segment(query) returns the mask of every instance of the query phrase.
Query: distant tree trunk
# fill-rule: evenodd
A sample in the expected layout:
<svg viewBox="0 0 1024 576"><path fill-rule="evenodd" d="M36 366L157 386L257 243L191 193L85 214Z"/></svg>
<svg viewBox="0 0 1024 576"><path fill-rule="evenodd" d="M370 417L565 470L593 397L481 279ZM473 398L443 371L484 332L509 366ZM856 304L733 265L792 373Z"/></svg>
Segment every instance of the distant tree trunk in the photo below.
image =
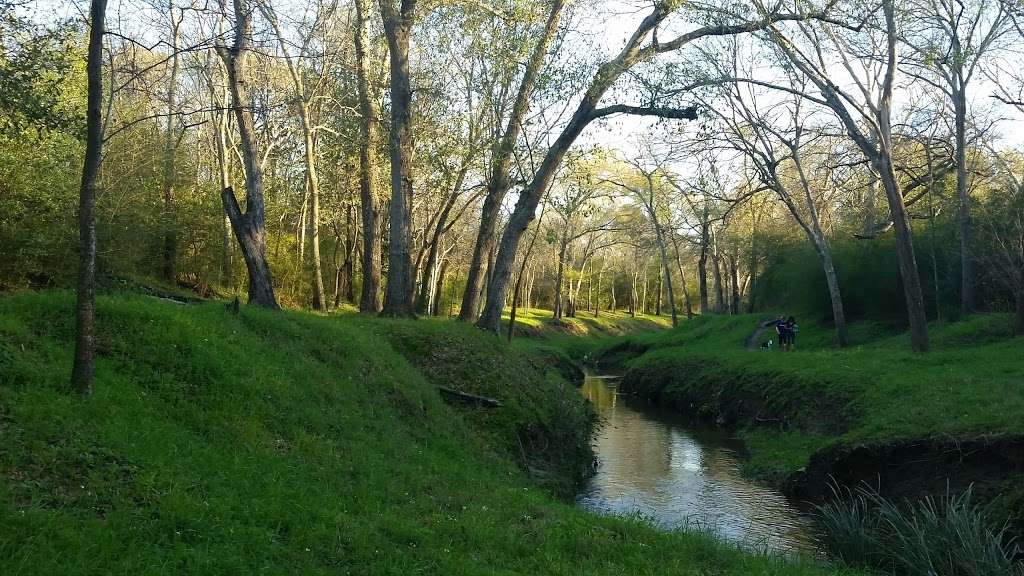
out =
<svg viewBox="0 0 1024 576"><path fill-rule="evenodd" d="M699 306L701 315L706 315L709 311L709 302L707 274L707 262L710 243L709 225L707 221L708 216L707 201L705 198L705 205L701 225L700 248L698 260L698 274Z"/></svg>
<svg viewBox="0 0 1024 576"><path fill-rule="evenodd" d="M643 281L642 296L640 310L640 315L646 315L650 312L647 306L648 298L648 288L649 280L647 267L648 263L645 259L643 269Z"/></svg>
<svg viewBox="0 0 1024 576"><path fill-rule="evenodd" d="M1016 303L1015 326L1014 332L1016 336L1024 336L1024 286L1020 286L1016 292L1015 297Z"/></svg>
<svg viewBox="0 0 1024 576"><path fill-rule="evenodd" d="M383 225L383 213L380 208L377 187L377 157L379 109L370 83L369 58L367 51L369 46L369 0L355 0L355 44L357 87L360 113L359 172L363 246L362 255L362 287L359 307L361 312L376 313L381 310L381 237Z"/></svg>
<svg viewBox="0 0 1024 576"><path fill-rule="evenodd" d="M354 210L352 204L348 204L346 208L345 256L344 264L343 264L346 280L344 294L345 299L349 302L355 302L355 277L356 243L355 219Z"/></svg>
<svg viewBox="0 0 1024 576"><path fill-rule="evenodd" d="M659 266L659 270L655 302L655 316L661 316L662 300L662 294L664 290L663 282L664 282L663 266Z"/></svg>
<svg viewBox="0 0 1024 576"><path fill-rule="evenodd" d="M265 212L262 185L262 177L252 112L253 103L248 93L248 83L246 67L250 49L252 29L252 12L246 4L246 0L234 0L235 25L234 44L230 50L222 45L217 47L227 68L229 85L232 96L232 107L238 127L246 176L246 212L242 213L231 187L222 190L222 202L242 251L247 267L249 279L249 302L267 308L278 309L266 254Z"/></svg>
<svg viewBox="0 0 1024 576"><path fill-rule="evenodd" d="M514 286L507 337L508 341L512 340L517 311L518 299L520 292L520 287L524 272L527 264L531 258L533 249L540 232L541 226L546 208L546 204L542 207L535 231L528 245ZM529 301L527 298L527 308L529 308Z"/></svg>
<svg viewBox="0 0 1024 576"><path fill-rule="evenodd" d="M671 237L672 239L677 267L680 275L680 284L683 292L685 309L687 317L687 319L692 319L693 315L692 307L684 272L679 249L678 240L674 232Z"/></svg>
<svg viewBox="0 0 1024 576"><path fill-rule="evenodd" d="M103 140L101 111L103 95L103 38L105 31L106 0L92 0L90 6L90 28L87 52L87 130L85 155L81 181L78 215L79 223L79 265L77 285L75 352L71 379L72 387L83 396L91 395L94 372L95 320L96 234L94 212L96 196L96 181L100 170Z"/></svg>
<svg viewBox="0 0 1024 576"><path fill-rule="evenodd" d="M507 125L494 151L487 184L487 192L482 210L479 229L470 264L459 319L466 322L475 320L480 301L483 282L483 258L493 250L495 232L502 202L510 186L509 174L513 152L519 136L525 115L529 108L529 99L551 42L556 35L565 0L554 0L542 35L534 49L524 71Z"/></svg>
<svg viewBox="0 0 1024 576"><path fill-rule="evenodd" d="M556 320L560 320L563 316L562 289L564 278L564 265L568 243L568 226L563 228L562 236L560 240L557 267L555 281L553 312L553 316Z"/></svg>
<svg viewBox="0 0 1024 576"><path fill-rule="evenodd" d="M740 311L740 291L738 279L737 261L738 255L734 253L728 257L730 270L730 279L732 291L731 294L731 308L730 313L733 315L738 315Z"/></svg>
<svg viewBox="0 0 1024 576"><path fill-rule="evenodd" d="M617 308L617 304L615 290L615 279L614 274L610 283L610 312L614 313Z"/></svg>
<svg viewBox="0 0 1024 576"><path fill-rule="evenodd" d="M171 58L171 68L168 82L167 105L168 112L165 128L163 176L164 206L163 224L165 228L164 233L163 258L163 277L172 284L176 281L175 267L177 248L177 232L174 207L175 203L176 149L177 140L174 129L177 109L177 87L180 68L180 57L178 46L180 35L180 27L184 14L180 10L181 17L175 18L175 6L171 3L169 13L170 18Z"/></svg>
<svg viewBox="0 0 1024 576"><path fill-rule="evenodd" d="M724 297L720 264L720 257L718 252L717 241L713 238L712 240L711 253L713 280L715 295L715 300L714 313L721 314L724 312Z"/></svg>
<svg viewBox="0 0 1024 576"><path fill-rule="evenodd" d="M388 275L383 314L392 317L414 317L413 291L415 279L411 261L413 177L411 166L413 150L412 111L412 93L409 58L410 40L416 0L401 0L400 7L397 11L391 0L379 0L389 50L391 126L389 143L391 170L391 201L389 211L389 246Z"/></svg>

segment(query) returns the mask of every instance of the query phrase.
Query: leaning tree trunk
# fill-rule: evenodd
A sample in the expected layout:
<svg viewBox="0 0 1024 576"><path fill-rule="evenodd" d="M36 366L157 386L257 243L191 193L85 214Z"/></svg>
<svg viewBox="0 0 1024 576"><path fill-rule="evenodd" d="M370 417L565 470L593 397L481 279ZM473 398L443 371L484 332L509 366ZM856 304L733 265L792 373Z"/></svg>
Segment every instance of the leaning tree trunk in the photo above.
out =
<svg viewBox="0 0 1024 576"><path fill-rule="evenodd" d="M915 352L925 352L929 349L927 320L924 307L923 294L913 245L910 221L889 155L883 155L878 158L879 170L894 224L898 262L904 293L911 333L911 345Z"/></svg>
<svg viewBox="0 0 1024 576"><path fill-rule="evenodd" d="M94 372L95 314L96 236L94 212L96 196L96 182L100 169L103 142L101 110L103 93L102 57L105 22L106 0L92 0L90 7L90 28L87 58L87 130L85 155L81 181L78 216L80 242L77 287L75 351L71 381L75 390L85 396L91 394Z"/></svg>
<svg viewBox="0 0 1024 576"><path fill-rule="evenodd" d="M391 113L391 127L389 143L391 171L391 200L389 210L389 267L383 314L392 317L414 317L413 291L414 287L414 274L411 257L412 207L413 190L411 165L413 149L412 114L412 94L409 57L412 22L416 0L402 0L400 11L396 11L390 0L380 0L383 22L389 50Z"/></svg>
<svg viewBox="0 0 1024 576"><path fill-rule="evenodd" d="M381 310L381 238L383 223L383 213L380 208L377 187L377 154L379 109L370 83L369 58L367 52L369 45L369 0L355 0L355 45L357 85L360 114L359 172L363 246L361 267L363 279L359 307L361 312L376 313Z"/></svg>
<svg viewBox="0 0 1024 576"><path fill-rule="evenodd" d="M253 102L248 93L247 64L250 49L252 29L252 12L246 5L246 0L234 0L235 25L234 44L231 50L223 46L218 47L227 69L232 101L231 105L238 127L246 178L246 212L242 213L233 190L229 187L222 190L221 199L246 262L249 277L248 294L250 303L273 309L279 309L274 293L271 274L266 254L265 212L262 185L262 177L252 112Z"/></svg>
<svg viewBox="0 0 1024 576"><path fill-rule="evenodd" d="M476 241L471 259L459 317L463 321L474 321L479 304L483 283L483 263L485 256L491 252L501 206L510 186L509 174L513 152L523 124L523 119L529 108L529 98L549 47L556 33L565 1L553 0L549 16L542 37L534 48L521 80L505 130L495 149Z"/></svg>

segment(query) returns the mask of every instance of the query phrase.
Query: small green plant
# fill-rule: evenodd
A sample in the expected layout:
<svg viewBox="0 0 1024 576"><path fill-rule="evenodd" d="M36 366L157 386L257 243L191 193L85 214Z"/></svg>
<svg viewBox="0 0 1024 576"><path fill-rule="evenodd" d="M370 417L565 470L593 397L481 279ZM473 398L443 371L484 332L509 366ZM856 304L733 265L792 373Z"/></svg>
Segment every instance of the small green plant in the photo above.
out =
<svg viewBox="0 0 1024 576"><path fill-rule="evenodd" d="M822 545L838 560L848 565L872 567L914 576L1008 576L1024 574L1024 570L1016 558L1020 550L1013 538L1008 535L1008 525L996 523L987 508L973 502L971 487L959 494L947 493L944 497L896 501L881 495L875 488L866 485L856 489L832 487L836 499L816 507L823 528Z"/></svg>

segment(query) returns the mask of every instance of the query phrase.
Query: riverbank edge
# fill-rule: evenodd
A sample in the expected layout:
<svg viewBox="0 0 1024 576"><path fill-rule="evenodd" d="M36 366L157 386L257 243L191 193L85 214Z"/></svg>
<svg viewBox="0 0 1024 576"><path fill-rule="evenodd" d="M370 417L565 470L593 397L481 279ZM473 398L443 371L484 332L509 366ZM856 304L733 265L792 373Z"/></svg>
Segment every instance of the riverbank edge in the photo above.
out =
<svg viewBox="0 0 1024 576"><path fill-rule="evenodd" d="M763 370L730 364L727 359L702 351L686 351L680 348L654 348L627 338L596 352L596 362L602 371L622 374L620 390L672 411L737 432L745 442L751 457L744 471L750 477L782 489L789 497L819 503L835 497L835 487L871 486L892 497L914 499L961 492L970 487L978 500L1003 510L1017 535L1024 534L1024 435L1008 433L973 434L857 440L844 437L861 415L853 387L844 390L843 382L830 382L828 386L798 374L772 369Z"/></svg>
<svg viewBox="0 0 1024 576"><path fill-rule="evenodd" d="M0 562L17 574L83 573L134 566L137 574L155 574L167 566L236 573L286 566L295 573L335 573L346 566L360 573L432 573L575 574L654 574L700 570L738 574L815 576L835 571L818 563L790 562L745 552L705 535L662 532L634 519L596 516L555 500L514 470L517 459L479 435L479 424L502 428L504 410L445 407L434 389L448 363L473 371L464 390L487 385L507 387L506 394L529 396L529 390L506 385L522 380L521 364L494 360L491 348L514 354L504 343L467 326L437 326L431 321L394 321L352 316L344 319L246 308L237 313L217 302L186 307L146 297L101 297L97 390L90 399L76 399L65 390L73 329L70 293L54 291L0 298L0 430L12 441L0 446L0 541ZM493 361L477 368L474 355L446 356L454 351L478 350ZM558 398L583 402L576 390L562 382Z"/></svg>

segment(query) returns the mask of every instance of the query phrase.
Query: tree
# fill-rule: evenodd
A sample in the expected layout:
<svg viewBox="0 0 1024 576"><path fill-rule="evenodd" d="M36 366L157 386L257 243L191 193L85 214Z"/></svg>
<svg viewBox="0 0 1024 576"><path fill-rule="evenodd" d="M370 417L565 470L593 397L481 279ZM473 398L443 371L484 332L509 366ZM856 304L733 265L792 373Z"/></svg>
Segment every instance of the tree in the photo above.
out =
<svg viewBox="0 0 1024 576"><path fill-rule="evenodd" d="M105 32L106 0L90 0L90 27L87 51L87 71L88 83L86 121L86 148L80 188L79 209L79 263L76 302L76 332L74 360L71 381L76 391L85 396L91 394L94 374L95 318L96 233L94 210L96 201L97 180L102 160L103 129L101 108L103 101L103 39Z"/></svg>
<svg viewBox="0 0 1024 576"><path fill-rule="evenodd" d="M177 8L172 0L168 4L170 35L171 65L169 77L167 81L167 111L165 131L163 179L164 193L164 223L165 229L163 251L164 266L163 275L167 281L174 283L176 279L175 270L175 262L177 255L177 230L174 221L174 200L176 172L177 137L175 128L178 117L177 91L180 69L180 59L179 45L182 23L184 19L184 9Z"/></svg>
<svg viewBox="0 0 1024 576"><path fill-rule="evenodd" d="M660 275L666 284L673 326L678 326L678 321L673 284L665 234L658 215L663 209L662 200L659 196L659 188L667 186L660 181L664 176L663 169L660 162L656 162L653 168L645 167L638 159L630 162L631 167L639 175L641 180L638 184L630 185L615 181L613 183L631 194L634 198L640 202L654 232L660 258L661 270ZM659 289L658 299L660 312L660 296L661 290Z"/></svg>
<svg viewBox="0 0 1024 576"><path fill-rule="evenodd" d="M221 195L223 205L243 254L248 272L248 294L250 303L270 309L278 309L266 253L267 249L262 169L253 117L253 101L249 94L247 67L252 41L252 9L246 0L233 0L234 21L234 34L233 45L229 48L219 42L218 51L226 67L231 96L231 108L234 114L240 138L246 185L246 210L243 214L231 187L223 189ZM226 13L226 0L221 0L221 10Z"/></svg>
<svg viewBox="0 0 1024 576"><path fill-rule="evenodd" d="M401 0L397 9L392 0L379 0L389 51L391 114L391 129L389 142L392 192L389 213L389 267L383 314L392 317L414 317L413 291L415 278L411 257L411 247L413 185L411 164L413 148L412 111L412 91L409 60L410 39L417 0Z"/></svg>
<svg viewBox="0 0 1024 576"><path fill-rule="evenodd" d="M383 225L383 213L380 207L377 189L377 158L379 110L370 79L369 51L369 0L354 0L355 9L354 36L357 85L360 117L359 122L360 133L359 154L359 180L363 238L362 269L363 280L359 307L362 312L377 313L381 308L381 246L380 237Z"/></svg>
<svg viewBox="0 0 1024 576"><path fill-rule="evenodd" d="M808 144L804 141L809 132L803 98L798 95L766 105L758 105L759 101L773 102L769 95L759 93L752 87L745 88L738 82L725 87L726 108L716 108L723 127L722 138L748 160L753 169L758 185L775 193L807 237L819 258L826 279L838 345L846 346L849 340L841 291L830 247L822 227L820 213L821 201L812 182L813 178L804 156ZM738 66L738 54L734 51L732 67ZM804 88L798 85L793 90L799 94ZM734 290L736 280L733 274Z"/></svg>
<svg viewBox="0 0 1024 576"><path fill-rule="evenodd" d="M322 18L329 18L336 6L317 6L315 13L316 22L313 22L303 40L296 55L292 55L285 34L273 8L267 0L257 0L261 11L270 23L276 37L293 85L303 139L303 156L306 176L305 180L309 198L309 225L311 232L311 238L313 265L313 309L322 310L327 306L325 296L320 251L320 181L317 169L315 138L316 127L312 124L311 101L318 97L316 88L307 89L300 60L305 57L314 34Z"/></svg>
<svg viewBox="0 0 1024 576"><path fill-rule="evenodd" d="M513 263L521 237L534 217L541 194L549 185L568 150L587 126L595 120L618 114L627 114L691 120L696 118L696 111L693 107L679 108L652 105L646 106L615 104L599 108L600 101L621 76L639 64L650 61L657 55L675 51L702 38L740 34L762 30L775 22L820 17L820 13L804 14L769 11L759 20L707 25L686 32L666 42L657 40L656 28L680 6L678 2L657 3L653 9L639 24L617 56L599 66L572 115L545 155L529 183L522 192L503 234L488 288L486 305L477 325L488 330L498 333Z"/></svg>
<svg viewBox="0 0 1024 576"><path fill-rule="evenodd" d="M872 36L866 44L863 54L855 53L856 42L842 36L850 28L836 22L800 23L796 29L811 48L797 46L780 27L773 24L769 28L770 38L793 67L814 85L821 97L801 92L801 97L832 110L851 139L870 162L883 185L895 231L898 262L910 328L912 349L923 353L929 349L928 330L923 295L913 243L911 226L901 187L898 182L893 158L894 144L891 118L894 88L898 71L898 33L894 0L882 0L882 19L867 29ZM834 66L848 74L854 87L849 91L832 80ZM838 61L830 62L826 58L823 46L830 46ZM764 15L770 11L759 0L754 0ZM861 27L853 27L852 34L861 34ZM780 87L790 93L790 88ZM855 66L853 58L860 62Z"/></svg>
<svg viewBox="0 0 1024 576"><path fill-rule="evenodd" d="M522 129L523 120L528 110L532 92L549 47L557 32L565 0L552 0L550 12L541 36L534 48L522 76L506 126L496 144L492 157L480 223L469 269L459 315L460 320L471 321L476 318L483 282L484 257L492 251L495 232L501 205L510 187L510 173L513 152Z"/></svg>
<svg viewBox="0 0 1024 576"><path fill-rule="evenodd" d="M975 309L975 279L970 187L968 171L967 146L968 91L984 60L1000 38L1008 31L1009 13L1006 3L1000 0L917 0L914 5L916 15L908 32L903 35L904 40L913 50L910 69L916 69L914 76L942 93L953 112L955 146L957 217L959 232L961 272L960 309L961 315L970 315Z"/></svg>

